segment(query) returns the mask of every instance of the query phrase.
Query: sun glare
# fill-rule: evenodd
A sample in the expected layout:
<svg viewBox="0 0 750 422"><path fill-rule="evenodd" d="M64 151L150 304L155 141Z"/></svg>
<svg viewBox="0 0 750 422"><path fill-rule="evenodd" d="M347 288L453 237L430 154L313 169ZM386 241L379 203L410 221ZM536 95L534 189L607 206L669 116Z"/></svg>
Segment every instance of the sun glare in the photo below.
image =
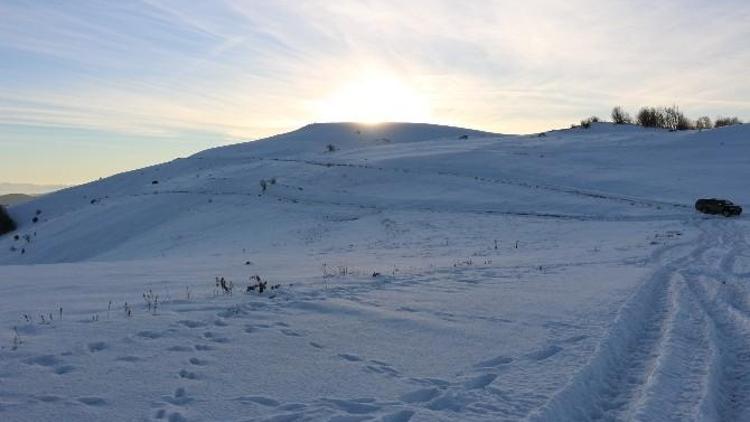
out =
<svg viewBox="0 0 750 422"><path fill-rule="evenodd" d="M337 88L329 95L316 104L318 115L324 121L352 121L372 124L389 121L416 122L424 122L430 119L429 108L426 101L413 89L406 84L394 77L383 75L366 75L350 81Z"/></svg>

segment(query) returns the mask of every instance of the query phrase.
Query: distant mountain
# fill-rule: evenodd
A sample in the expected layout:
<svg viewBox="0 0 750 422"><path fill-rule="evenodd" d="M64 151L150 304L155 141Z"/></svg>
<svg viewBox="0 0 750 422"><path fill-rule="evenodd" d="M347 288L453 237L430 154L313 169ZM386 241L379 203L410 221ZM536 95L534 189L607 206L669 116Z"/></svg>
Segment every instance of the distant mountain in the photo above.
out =
<svg viewBox="0 0 750 422"><path fill-rule="evenodd" d="M63 189L70 186L64 185L45 185L22 183L4 183L0 182L0 195L13 194L37 195L51 192Z"/></svg>
<svg viewBox="0 0 750 422"><path fill-rule="evenodd" d="M31 195L12 193L14 194L10 194L0 195L0 205L6 206L23 203L33 199L35 197Z"/></svg>

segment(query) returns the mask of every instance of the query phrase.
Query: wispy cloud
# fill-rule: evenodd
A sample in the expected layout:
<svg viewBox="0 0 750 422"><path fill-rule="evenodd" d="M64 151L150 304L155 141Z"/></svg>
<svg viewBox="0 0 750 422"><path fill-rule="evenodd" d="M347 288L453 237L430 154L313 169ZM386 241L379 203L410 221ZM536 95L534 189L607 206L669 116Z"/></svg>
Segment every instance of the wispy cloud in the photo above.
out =
<svg viewBox="0 0 750 422"><path fill-rule="evenodd" d="M177 147L186 132L214 136L199 143L201 147L262 136L324 118L318 105L334 91L367 71L395 75L427 101L434 121L506 132L527 132L565 125L587 114L605 114L614 103L633 109L641 105L679 103L691 114L737 114L750 118L750 47L750 5L742 1L612 1L577 0L566 2L528 0L522 3L510 1L389 0L336 2L312 0L186 2L167 0L108 2L74 0L54 3L15 0L0 3L0 127L57 127L102 133L101 145L139 137L172 146L160 156L142 154L144 163L185 152ZM51 140L42 137L32 140L42 147ZM0 169L0 180L14 178ZM89 177L83 169L74 181ZM10 142L7 132L0 142Z"/></svg>

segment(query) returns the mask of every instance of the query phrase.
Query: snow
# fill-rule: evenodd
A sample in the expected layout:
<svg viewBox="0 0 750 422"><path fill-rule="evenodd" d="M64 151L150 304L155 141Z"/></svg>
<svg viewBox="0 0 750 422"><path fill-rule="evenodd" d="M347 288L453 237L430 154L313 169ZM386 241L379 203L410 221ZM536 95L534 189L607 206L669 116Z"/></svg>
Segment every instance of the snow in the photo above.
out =
<svg viewBox="0 0 750 422"><path fill-rule="evenodd" d="M700 132L670 132L607 124L530 136L501 135L444 126L398 123L376 126L344 124L314 124L270 139L224 147L57 192L9 208L20 230L0 238L0 417L4 421L85 420L236 420L427 421L744 420L749 418L750 328L750 247L745 216L730 219L696 214L691 205L697 197L727 197L742 205L748 203L750 127L738 126ZM256 274L276 288L262 293L244 291ZM235 283L231 296L215 286L216 276ZM148 292L160 296L155 310L143 300Z"/></svg>

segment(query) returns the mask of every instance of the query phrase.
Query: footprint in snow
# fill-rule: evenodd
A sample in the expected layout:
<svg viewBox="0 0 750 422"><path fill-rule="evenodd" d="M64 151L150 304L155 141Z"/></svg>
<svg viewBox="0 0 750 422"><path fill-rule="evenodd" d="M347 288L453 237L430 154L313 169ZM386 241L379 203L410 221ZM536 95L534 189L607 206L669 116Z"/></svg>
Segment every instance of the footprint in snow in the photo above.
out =
<svg viewBox="0 0 750 422"><path fill-rule="evenodd" d="M249 334L262 330L267 329L272 327L266 324L249 324L244 326L244 331Z"/></svg>
<svg viewBox="0 0 750 422"><path fill-rule="evenodd" d="M180 378L191 380L194 380L199 379L199 376L194 372L189 371L185 369L182 369L178 374Z"/></svg>
<svg viewBox="0 0 750 422"><path fill-rule="evenodd" d="M435 386L441 388L446 388L452 384L448 381L435 378L409 378L409 380L415 383L422 385L431 386Z"/></svg>
<svg viewBox="0 0 750 422"><path fill-rule="evenodd" d="M137 337L138 336L142 338L152 340L157 339L163 337L163 335L165 334L152 331L151 331L145 330L147 331L142 331L137 333Z"/></svg>
<svg viewBox="0 0 750 422"><path fill-rule="evenodd" d="M175 389L173 396L163 396L164 401L170 404L177 406L183 406L192 402L194 400L188 396L185 389L182 387Z"/></svg>
<svg viewBox="0 0 750 422"><path fill-rule="evenodd" d="M299 333L290 329L280 329L281 333L287 336L294 337L302 337L302 334Z"/></svg>
<svg viewBox="0 0 750 422"><path fill-rule="evenodd" d="M400 374L399 372L386 362L375 360L368 361L373 364L366 365L365 370L376 373L383 374L391 376L399 376Z"/></svg>
<svg viewBox="0 0 750 422"><path fill-rule="evenodd" d="M62 361L54 355L49 354L47 355L41 355L34 357L22 361L28 365L36 365L40 366L51 367L56 366L62 363Z"/></svg>
<svg viewBox="0 0 750 422"><path fill-rule="evenodd" d="M244 404L257 404L268 407L277 407L281 404L279 402L273 399L267 397L259 396L241 396L234 399L234 400Z"/></svg>
<svg viewBox="0 0 750 422"><path fill-rule="evenodd" d="M358 422L371 421L373 417L364 415L336 415L327 420L330 422ZM287 420L286 418L281 420ZM271 419L274 420L276 419Z"/></svg>
<svg viewBox="0 0 750 422"><path fill-rule="evenodd" d="M167 348L167 351L174 352L191 352L194 350L191 347L182 345L177 345Z"/></svg>
<svg viewBox="0 0 750 422"><path fill-rule="evenodd" d="M468 389L477 389L486 387L490 384L497 378L497 374L485 374L470 379L464 382L464 387Z"/></svg>
<svg viewBox="0 0 750 422"><path fill-rule="evenodd" d="M42 402L47 403L55 403L60 401L64 398L63 397L54 395L44 395L40 396L37 396L36 399Z"/></svg>
<svg viewBox="0 0 750 422"><path fill-rule="evenodd" d="M187 422L187 420L181 413L177 412L173 412L168 414L166 409L161 409L156 412L155 419L160 420L167 419L168 422Z"/></svg>
<svg viewBox="0 0 750 422"><path fill-rule="evenodd" d="M185 320L181 320L177 322L177 323L186 327L191 328L198 328L203 327L207 324L206 323L201 321Z"/></svg>
<svg viewBox="0 0 750 422"><path fill-rule="evenodd" d="M66 374L77 368L71 365L65 365L63 361L54 355L50 354L28 358L24 360L23 363L34 366L40 366L49 368L53 370L56 374L61 375Z"/></svg>
<svg viewBox="0 0 750 422"><path fill-rule="evenodd" d="M466 403L454 394L452 393L446 393L431 401L427 406L427 408L437 411L446 411L461 412Z"/></svg>
<svg viewBox="0 0 750 422"><path fill-rule="evenodd" d="M71 365L62 365L57 367L56 367L54 371L56 374L61 375L66 374L76 369L76 367Z"/></svg>
<svg viewBox="0 0 750 422"><path fill-rule="evenodd" d="M411 410L402 410L391 414L385 415L379 420L382 422L407 422L411 419L415 412Z"/></svg>
<svg viewBox="0 0 750 422"><path fill-rule="evenodd" d="M356 355L344 353L342 353L337 355L338 357L351 362L355 362L362 361L362 360L363 359Z"/></svg>
<svg viewBox="0 0 750 422"><path fill-rule="evenodd" d="M371 403L375 400L369 399L357 399L351 400L329 399L320 399L324 403L332 405L350 414L367 414L375 412L381 409L382 407Z"/></svg>
<svg viewBox="0 0 750 422"><path fill-rule="evenodd" d="M108 346L105 342L93 342L88 344L87 347L89 351L89 352L93 353L98 352L105 350Z"/></svg>
<svg viewBox="0 0 750 422"><path fill-rule="evenodd" d="M494 358L480 362L473 366L477 368L494 368L509 364L514 360L513 358L501 355Z"/></svg>
<svg viewBox="0 0 750 422"><path fill-rule="evenodd" d="M217 335L218 334L208 331L203 334L204 338L208 339L213 342L218 343L228 343L230 342L229 338Z"/></svg>
<svg viewBox="0 0 750 422"><path fill-rule="evenodd" d="M208 365L209 362L207 360L201 359L194 357L193 357L189 359L189 362L193 365L199 366L203 366Z"/></svg>
<svg viewBox="0 0 750 422"><path fill-rule="evenodd" d="M407 403L416 403L427 402L437 397L440 393L440 389L432 387L434 388L429 388L421 389L400 395L400 401Z"/></svg>
<svg viewBox="0 0 750 422"><path fill-rule="evenodd" d="M100 397L94 396L89 396L85 397L80 397L76 400L88 406L102 406L106 405L106 400Z"/></svg>
<svg viewBox="0 0 750 422"><path fill-rule="evenodd" d="M565 343L571 344L579 342L588 338L588 336L586 335L577 335L579 336L574 336L564 340L562 341Z"/></svg>
<svg viewBox="0 0 750 422"><path fill-rule="evenodd" d="M546 347L537 351L527 354L526 357L532 360L541 361L549 358L553 356L563 350L560 346L552 345L547 347Z"/></svg>
<svg viewBox="0 0 750 422"><path fill-rule="evenodd" d="M121 356L116 358L116 361L129 362L137 362L143 359L137 356L128 355L130 356Z"/></svg>

